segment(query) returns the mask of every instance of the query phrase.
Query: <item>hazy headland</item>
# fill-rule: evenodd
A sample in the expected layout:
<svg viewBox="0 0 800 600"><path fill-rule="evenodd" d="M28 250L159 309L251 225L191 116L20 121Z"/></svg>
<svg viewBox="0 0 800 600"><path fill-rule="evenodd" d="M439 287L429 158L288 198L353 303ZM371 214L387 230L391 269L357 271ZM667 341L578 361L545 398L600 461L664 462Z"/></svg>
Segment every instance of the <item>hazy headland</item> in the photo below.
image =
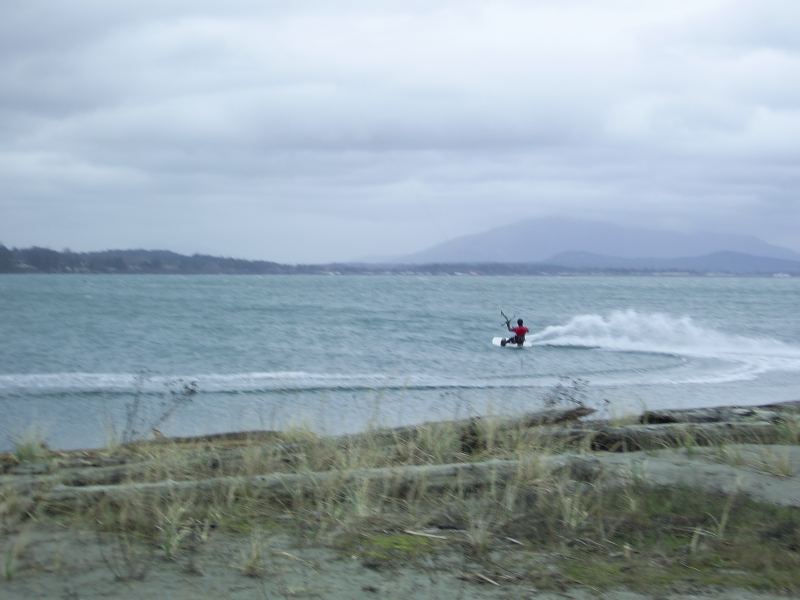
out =
<svg viewBox="0 0 800 600"><path fill-rule="evenodd" d="M640 275L677 273L743 275L800 274L800 253L764 242L754 237L700 233L692 234L622 227L599 222L552 218L531 220L449 240L409 255L323 264L285 264L264 260L248 260L202 254L184 255L166 250L110 250L87 252L58 251L42 247L10 248L0 245L0 273L247 274L312 274L537 275L603 273Z"/></svg>

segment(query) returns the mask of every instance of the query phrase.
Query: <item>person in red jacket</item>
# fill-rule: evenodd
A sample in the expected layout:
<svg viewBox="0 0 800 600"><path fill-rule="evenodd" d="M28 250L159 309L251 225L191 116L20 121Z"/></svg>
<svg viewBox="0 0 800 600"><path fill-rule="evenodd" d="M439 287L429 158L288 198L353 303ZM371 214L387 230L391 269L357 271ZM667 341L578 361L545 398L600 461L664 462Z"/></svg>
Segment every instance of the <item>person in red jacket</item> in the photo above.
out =
<svg viewBox="0 0 800 600"><path fill-rule="evenodd" d="M517 319L517 326L512 328L509 321L505 322L509 331L514 333L514 336L501 341L501 345L505 346L510 343L520 346L524 344L526 334L529 332L529 329L523 325L523 319Z"/></svg>

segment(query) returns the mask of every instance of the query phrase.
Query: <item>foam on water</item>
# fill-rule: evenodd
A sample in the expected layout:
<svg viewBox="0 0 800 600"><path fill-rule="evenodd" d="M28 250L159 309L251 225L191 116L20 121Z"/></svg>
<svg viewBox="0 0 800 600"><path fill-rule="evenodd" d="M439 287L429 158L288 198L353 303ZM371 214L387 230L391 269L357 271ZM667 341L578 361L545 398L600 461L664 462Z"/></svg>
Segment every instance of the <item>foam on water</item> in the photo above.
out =
<svg viewBox="0 0 800 600"><path fill-rule="evenodd" d="M690 316L677 317L661 313L642 313L632 310L612 312L608 315L588 314L575 316L563 325L549 326L529 337L535 345L597 349L611 351L666 354L681 357L719 360L729 364L729 368L709 372L682 379L683 383L719 382L749 379L770 371L800 371L800 348L769 338L756 338L726 333L696 324Z"/></svg>
<svg viewBox="0 0 800 600"><path fill-rule="evenodd" d="M378 374L356 374L352 375L300 372L264 372L217 374L177 375L173 376L159 375L150 376L125 373L65 373L56 373L0 375L0 391L21 394L84 393L129 394L133 393L162 394L166 392L178 393L190 389L194 393L249 393L291 391L456 389L522 387L534 386L540 384L539 378L490 377L470 379L439 377L417 374L394 376Z"/></svg>

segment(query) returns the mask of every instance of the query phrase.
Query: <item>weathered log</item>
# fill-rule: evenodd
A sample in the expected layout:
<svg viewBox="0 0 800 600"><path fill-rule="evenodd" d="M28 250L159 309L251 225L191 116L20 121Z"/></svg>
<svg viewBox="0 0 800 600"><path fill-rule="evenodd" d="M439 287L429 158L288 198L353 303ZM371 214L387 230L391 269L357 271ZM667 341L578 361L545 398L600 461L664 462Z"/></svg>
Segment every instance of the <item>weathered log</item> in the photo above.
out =
<svg viewBox="0 0 800 600"><path fill-rule="evenodd" d="M223 468L230 469L242 462L241 449L232 449L224 448L220 450L194 452L190 455L186 455L186 450L181 450L183 454L176 457L172 462L158 459L151 459L106 467L91 467L63 470L55 475L55 479L62 484L72 486L84 486L122 483L127 481L149 479L156 477L187 477L202 473L224 473Z"/></svg>
<svg viewBox="0 0 800 600"><path fill-rule="evenodd" d="M222 442L245 443L256 442L266 442L273 441L280 438L281 432L273 430L251 430L249 431L243 431L225 432L192 436L167 436L146 440L139 440L125 444L124 446L132 448L151 445L168 444L201 444L205 443L218 444Z"/></svg>
<svg viewBox="0 0 800 600"><path fill-rule="evenodd" d="M547 455L536 461L494 460L478 463L458 463L439 465L425 465L304 473L280 473L249 477L225 477L197 480L75 487L60 485L42 493L39 500L44 507L55 510L90 505L104 500L116 503L173 497L177 495L196 496L227 496L232 492L254 498L281 503L290 503L296 498L326 490L342 491L355 486L375 486L384 495L401 497L410 494L436 494L456 490L469 490L488 485L500 484L528 469L544 469L550 472L566 468L570 469L568 476L583 480L598 470L593 459L584 455Z"/></svg>
<svg viewBox="0 0 800 600"><path fill-rule="evenodd" d="M800 400L777 403L752 406L728 406L706 407L683 409L666 409L646 411L639 418L640 423L649 424L684 423L736 422L745 421L760 421L779 422L793 415L800 413Z"/></svg>
<svg viewBox="0 0 800 600"><path fill-rule="evenodd" d="M452 427L458 430L466 430L479 424L490 423L503 430L518 427L530 427L555 424L573 421L594 413L595 409L584 406L577 406L564 409L550 409L524 414L518 417L475 417L459 420L439 422L425 422L421 424L380 429L367 432L334 436L334 440L351 441L367 436L374 436L390 438L407 438L412 436L422 428L442 426ZM252 430L237 432L226 432L193 436L168 436L145 440L139 440L124 444L123 448L136 448L174 444L184 445L201 444L211 444L217 446L228 442L234 445L244 445L256 442L262 443L275 442L281 440L282 432L273 430Z"/></svg>
<svg viewBox="0 0 800 600"><path fill-rule="evenodd" d="M744 422L760 421L765 422L780 422L783 418L781 412L776 410L769 410L757 407L711 407L691 409L647 411L640 416L639 421L644 424L695 423Z"/></svg>
<svg viewBox="0 0 800 600"><path fill-rule="evenodd" d="M151 480L156 477L178 479L230 475L241 473L245 468L245 453L254 447L265 451L274 453L276 458L285 464L291 462L291 457L302 448L300 444L269 444L263 445L254 441L249 444L232 446L224 445L220 447L208 444L195 448L184 446L180 443L168 447L162 442L158 443L159 450L167 450L162 454L158 454L154 457L106 467L87 467L58 470L51 477L53 482L73 486L82 486L112 484L142 480Z"/></svg>
<svg viewBox="0 0 800 600"><path fill-rule="evenodd" d="M340 496L351 490L361 490L366 486L386 496L407 497L437 496L501 485L516 477L530 477L533 483L548 473L571 485L586 485L579 482L591 482L592 488L607 488L628 484L634 475L638 480L651 485L687 485L707 492L729 494L742 492L760 500L787 506L800 506L800 481L797 477L779 478L743 465L720 464L706 459L703 454L690 455L668 449L653 453L604 453L593 455L566 454L542 456L533 461L495 460L484 462L320 472L300 474L276 474L246 478L230 477L178 482L174 481L74 488L62 486L41 493L37 499L43 507L53 510L75 510L103 501L118 504L172 499L181 502L191 497L202 499L239 495L291 506L294 500L316 494ZM795 465L800 449L795 446L780 446ZM552 485L544 485L543 490L552 489Z"/></svg>
<svg viewBox="0 0 800 600"><path fill-rule="evenodd" d="M357 442L365 438L369 438L383 444L414 441L421 435L425 435L428 431L442 428L455 433L459 438L462 452L469 455L485 449L486 435L489 430L499 433L576 421L595 412L595 409L584 406L577 406L564 409L549 409L526 414L516 417L475 417L453 421L437 422L426 422L421 424L373 431L342 436L336 439L345 442Z"/></svg>
<svg viewBox="0 0 800 600"><path fill-rule="evenodd" d="M459 439L462 452L472 454L485 448L484 428L505 431L567 422L591 414L595 410L584 407L574 407L567 409L556 409L526 414L516 418L490 419L478 417L451 422L434 423L339 436L330 439L333 445L343 446L368 441L383 445L413 441L427 428L443 427L455 432ZM161 473L162 477L169 474L169 468L156 458L132 463L103 467L87 467L60 471L50 480L69 486L84 486L117 484L134 480L152 479L153 474ZM185 462L176 461L174 478L213 474L221 475L234 473L243 469L245 445L216 447L209 445L186 457ZM212 436L227 441L235 440L257 445L267 452L274 452L276 457L289 465L296 455L308 449L303 443L277 443L257 444L274 440L274 432L247 432L236 436ZM207 444L212 435L201 438L176 438L175 451L185 453L190 450L183 445L192 441ZM167 443L162 440L153 445L162 447Z"/></svg>
<svg viewBox="0 0 800 600"><path fill-rule="evenodd" d="M517 418L472 418L453 422L433 423L340 436L329 440L338 445L349 445L367 440L380 444L412 442L425 431L447 428L459 436L462 451L469 454L483 449L487 430L499 432L518 429L544 447L562 447L577 446L592 450L621 452L691 445L703 446L712 444L737 442L766 443L781 441L781 431L774 424L782 421L781 413L793 414L796 402L760 407L722 407L710 409L692 409L648 414L663 414L682 422L677 423L632 425L615 427L603 422L587 423L579 427L554 427L548 425L582 418L592 413L591 409L580 407L562 410L557 409L527 414ZM169 476L170 471L160 459L127 464L118 464L122 459L113 457L71 460L66 456L54 461L52 474L34 477L12 477L15 489L34 491L62 482L68 486L92 486L121 483L130 480ZM174 478L230 474L243 471L245 446L239 445L218 447L209 445L198 452L192 451L185 462L178 460ZM260 446L266 451L274 451L279 459L289 464L296 453L303 452L305 445L301 443L283 444L277 443ZM224 436L224 440L272 440L274 432L263 432L263 437L249 432L240 436ZM184 452L190 451L182 443L193 438L183 438L176 445L176 450ZM713 422L708 420L730 416L735 421ZM766 418L769 422L751 421L758 417ZM102 466L74 467L86 463ZM65 463L73 468L64 471Z"/></svg>
<svg viewBox="0 0 800 600"><path fill-rule="evenodd" d="M546 446L566 446L579 445L595 451L628 452L653 449L689 446L704 446L725 443L773 443L781 441L781 433L772 422L723 422L721 423L685 423L650 425L634 425L614 427L608 426L597 428L569 428L543 429L531 432L539 445Z"/></svg>
<svg viewBox="0 0 800 600"><path fill-rule="evenodd" d="M592 450L621 452L692 445L701 446L728 442L769 443L780 441L780 433L773 423L757 422L724 422L720 423L705 423L584 427L543 427L527 429L525 433L543 447L564 447L577 446ZM58 473L46 478L70 486L86 486L121 483L127 480L145 479L161 473L161 477L169 476L170 470L156 460L112 467L87 468ZM172 477L193 477L216 473L220 475L240 471L243 467L242 448L227 448L194 455L183 464L178 463L178 469ZM481 449L484 442L480 431L481 422L460 421L457 426L462 452L473 453ZM391 434L373 434L372 439L381 445L413 440L412 436L419 435L420 429L406 428L399 432L392 430ZM287 464L291 463L294 454L303 450L303 444L265 445L264 450L272 450ZM522 428L534 420L530 415L527 421L508 421L494 425L500 429L513 426ZM365 438L357 435L334 439L336 444L357 443ZM533 415L538 419L545 421L544 417Z"/></svg>
<svg viewBox="0 0 800 600"><path fill-rule="evenodd" d="M756 408L775 410L783 412L794 413L796 414L800 412L800 400L795 400L791 401L787 401L760 405Z"/></svg>

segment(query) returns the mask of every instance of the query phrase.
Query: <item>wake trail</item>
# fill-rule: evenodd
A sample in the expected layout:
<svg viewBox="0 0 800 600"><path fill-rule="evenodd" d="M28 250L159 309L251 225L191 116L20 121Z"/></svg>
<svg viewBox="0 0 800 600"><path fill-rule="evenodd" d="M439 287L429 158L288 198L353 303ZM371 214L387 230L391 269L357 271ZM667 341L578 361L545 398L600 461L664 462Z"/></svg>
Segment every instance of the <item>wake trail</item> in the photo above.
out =
<svg viewBox="0 0 800 600"><path fill-rule="evenodd" d="M587 314L572 317L566 324L550 326L528 337L535 345L544 346L590 348L610 351L667 354L680 357L712 359L736 363L745 368L740 373L751 377L771 370L800 371L800 348L772 338L761 338L727 333L697 324L690 316L677 317L662 313L641 313L634 310L614 311L607 315Z"/></svg>

